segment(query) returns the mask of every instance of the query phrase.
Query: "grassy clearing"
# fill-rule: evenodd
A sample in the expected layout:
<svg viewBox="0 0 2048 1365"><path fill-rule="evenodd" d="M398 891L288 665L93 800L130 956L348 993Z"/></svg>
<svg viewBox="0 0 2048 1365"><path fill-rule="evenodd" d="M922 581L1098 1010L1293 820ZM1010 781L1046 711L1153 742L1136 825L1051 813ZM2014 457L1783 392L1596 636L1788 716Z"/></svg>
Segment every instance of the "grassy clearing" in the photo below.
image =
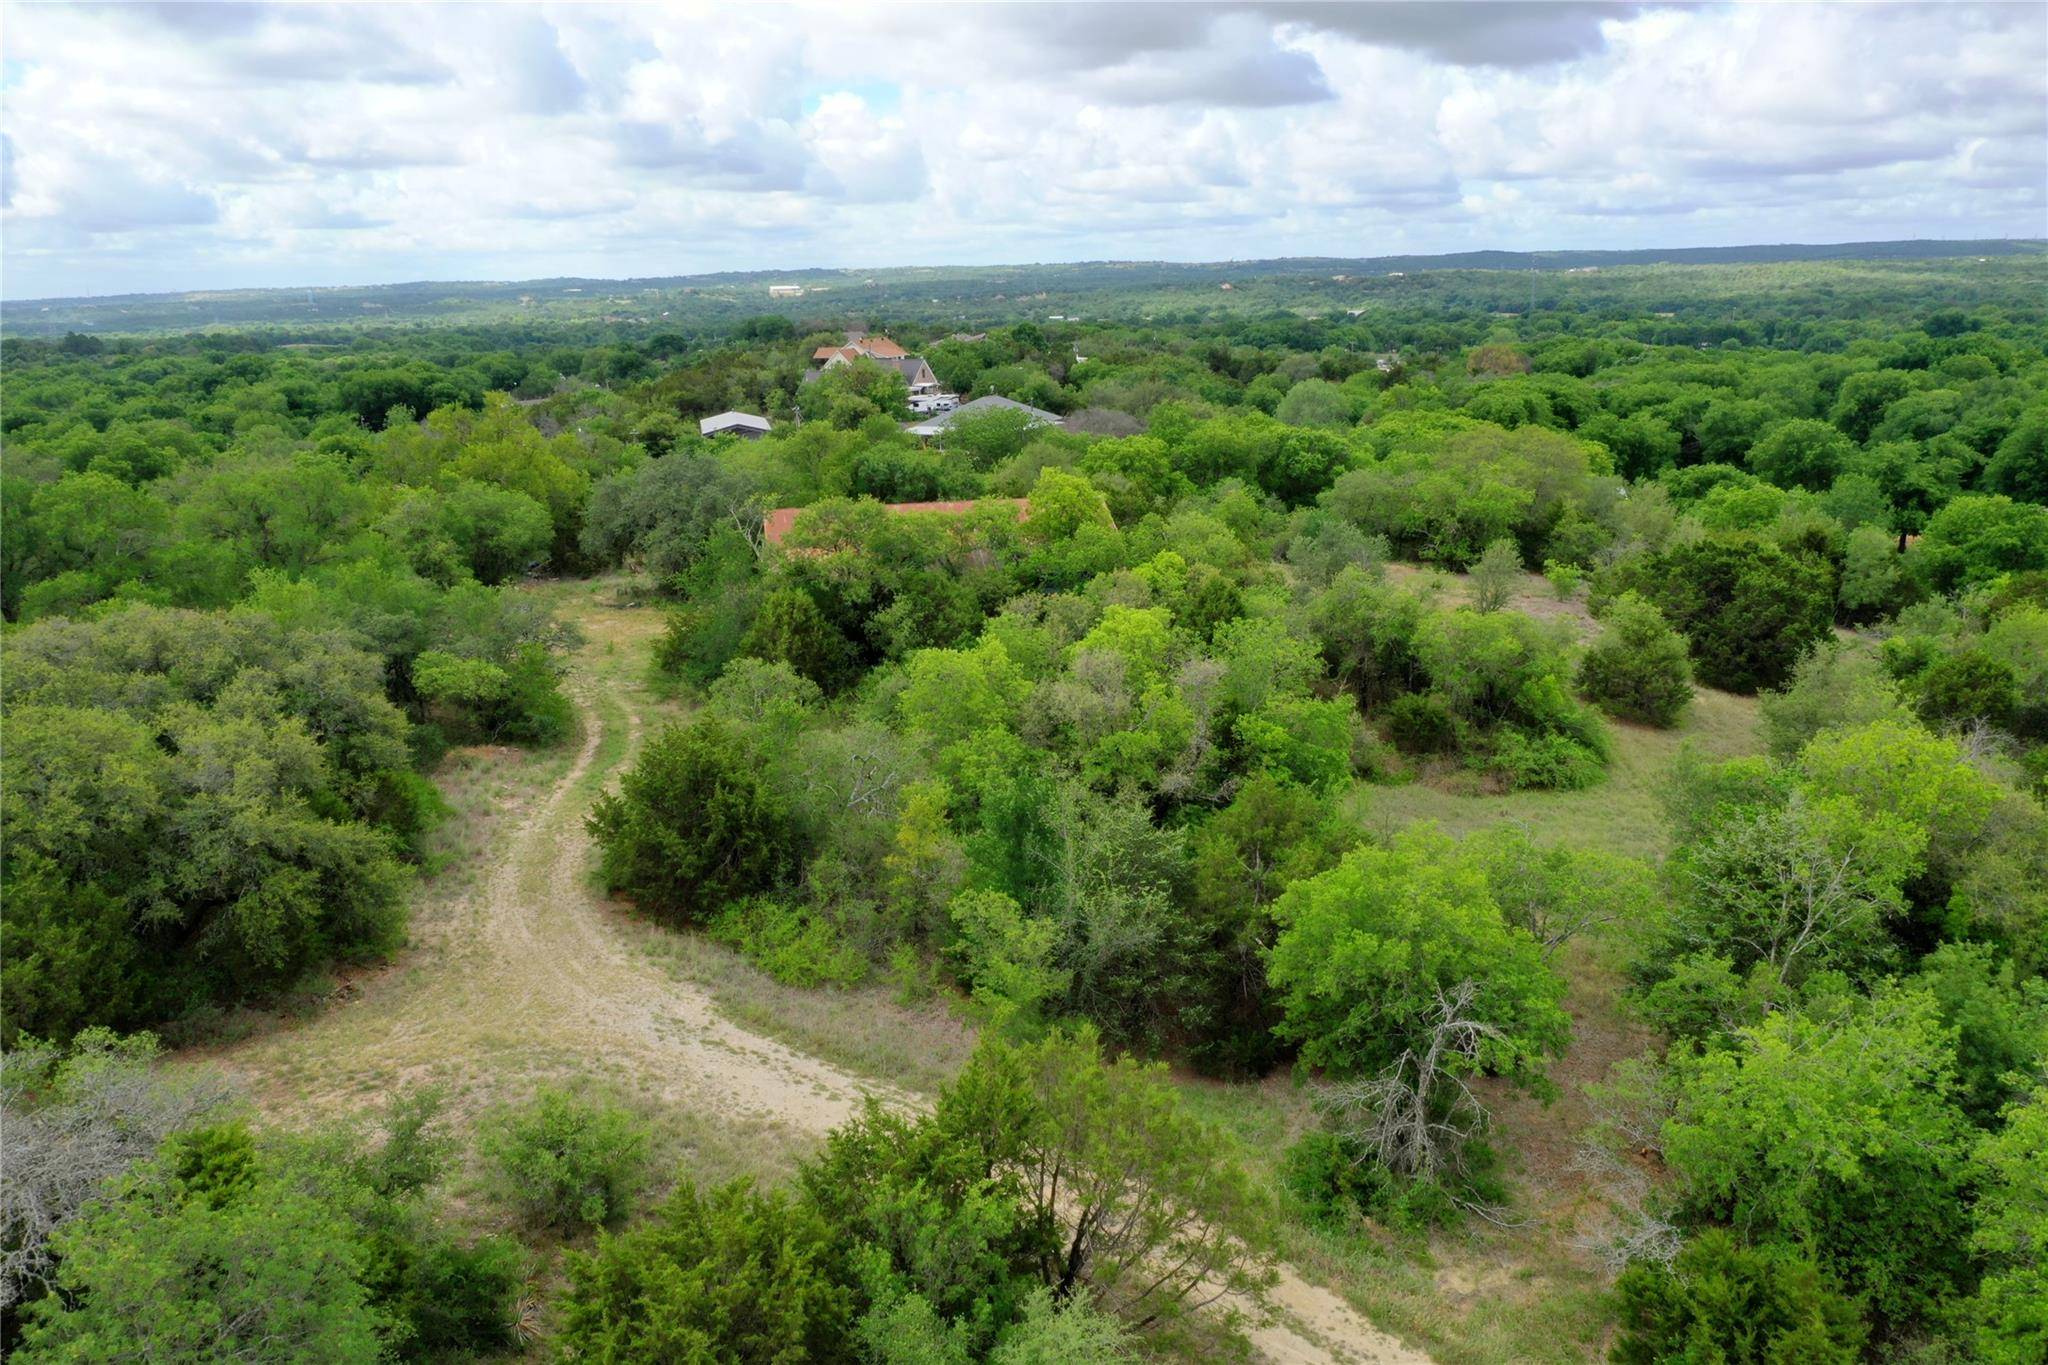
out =
<svg viewBox="0 0 2048 1365"><path fill-rule="evenodd" d="M1756 699L1700 688L1682 723L1670 730L1612 723L1613 753L1604 782L1577 792L1529 791L1499 794L1473 792L1460 774L1390 786L1359 785L1345 798L1344 813L1366 828L1387 833L1427 819L1436 822L1448 832L1459 835L1509 822L1523 824L1539 841L1562 841L1653 860L1669 850L1669 832L1661 804L1661 789L1681 748L1688 745L1707 758L1721 759L1762 752Z"/></svg>

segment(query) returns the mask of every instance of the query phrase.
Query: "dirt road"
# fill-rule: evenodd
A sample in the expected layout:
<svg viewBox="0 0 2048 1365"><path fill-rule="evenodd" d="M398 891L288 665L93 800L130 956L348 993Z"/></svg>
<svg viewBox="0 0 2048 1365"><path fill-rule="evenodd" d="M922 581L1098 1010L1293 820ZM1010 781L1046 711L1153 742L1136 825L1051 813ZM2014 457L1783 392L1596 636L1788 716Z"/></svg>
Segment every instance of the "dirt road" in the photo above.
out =
<svg viewBox="0 0 2048 1365"><path fill-rule="evenodd" d="M565 767L519 753L469 755L466 800L483 833L471 877L439 877L414 913L413 944L391 964L353 980L335 1003L297 1024L280 1024L242 1042L186 1054L237 1079L269 1120L292 1123L374 1107L394 1090L429 1083L446 1087L455 1110L472 1112L548 1079L602 1078L658 1109L755 1132L772 1129L806 1149L873 1096L910 1107L921 1101L883 1081L862 1077L734 1024L706 991L642 951L635 938L653 931L628 923L593 887L584 818L592 798L629 763L649 722L650 703L640 682L646 651L662 620L657 611L607 607L594 597L577 610L588 637L566 684L583 720L582 740ZM1427 1365L1427 1358L1374 1328L1338 1297L1283 1268L1271 1319L1249 1332L1259 1352L1274 1362Z"/></svg>
<svg viewBox="0 0 2048 1365"><path fill-rule="evenodd" d="M582 741L564 770L542 787L532 757L506 756L470 756L484 786L482 819L492 829L476 875L445 890L430 889L413 918L413 945L391 964L352 981L340 1001L297 1026L285 1025L203 1056L243 1083L268 1116L285 1121L354 1110L378 1102L393 1088L432 1082L447 1087L457 1107L472 1108L549 1078L605 1077L664 1107L821 1133L851 1116L869 1094L892 1098L895 1092L736 1026L719 1012L709 995L636 949L617 911L594 889L589 874L591 846L583 823L591 798L636 752L644 725L641 706L600 704L602 688L626 671L589 658L596 641L577 660L566 685L584 721ZM638 658L660 623L659 612L639 610L606 622L602 641L617 657Z"/></svg>

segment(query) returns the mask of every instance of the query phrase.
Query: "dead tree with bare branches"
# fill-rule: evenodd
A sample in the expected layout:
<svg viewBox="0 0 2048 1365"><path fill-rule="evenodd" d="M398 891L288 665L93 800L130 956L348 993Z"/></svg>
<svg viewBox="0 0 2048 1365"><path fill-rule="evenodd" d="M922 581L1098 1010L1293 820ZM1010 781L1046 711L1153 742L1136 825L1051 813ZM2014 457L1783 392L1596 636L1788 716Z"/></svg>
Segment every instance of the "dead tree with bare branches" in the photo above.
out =
<svg viewBox="0 0 2048 1365"><path fill-rule="evenodd" d="M1337 1130L1356 1148L1358 1162L1373 1162L1406 1179L1435 1185L1460 1207L1496 1222L1506 1221L1503 1209L1471 1196L1471 1143L1485 1131L1491 1118L1467 1079L1479 1070L1477 1058L1483 1042L1502 1038L1501 1030L1475 1017L1476 982L1469 980L1436 992L1436 1005L1425 1029L1403 1052L1373 1076L1329 1085L1321 1102Z"/></svg>

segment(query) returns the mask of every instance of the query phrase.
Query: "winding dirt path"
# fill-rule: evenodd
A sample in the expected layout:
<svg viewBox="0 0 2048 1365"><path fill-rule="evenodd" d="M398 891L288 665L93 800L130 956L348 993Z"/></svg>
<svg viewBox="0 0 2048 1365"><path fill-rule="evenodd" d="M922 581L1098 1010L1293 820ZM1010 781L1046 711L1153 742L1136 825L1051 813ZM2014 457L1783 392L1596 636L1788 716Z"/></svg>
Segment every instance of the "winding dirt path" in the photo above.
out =
<svg viewBox="0 0 2048 1365"><path fill-rule="evenodd" d="M542 783L547 760L513 754L475 759L483 788L468 799L489 809L480 875L445 890L431 884L413 919L413 944L392 963L355 979L335 1003L297 1024L282 1024L236 1044L187 1051L184 1059L217 1067L242 1086L272 1122L298 1123L374 1107L394 1090L429 1083L445 1086L458 1113L522 1093L539 1081L599 1076L661 1107L735 1125L781 1129L806 1148L874 1097L911 1109L923 1102L903 1090L850 1072L732 1023L704 989L661 965L635 945L635 935L656 932L630 923L597 892L589 875L592 847L583 822L590 800L631 762L646 726L638 668L661 619L654 610L601 610L583 621L598 637L578 653L566 686L582 719L582 742L559 775ZM1275 1365L1430 1365L1429 1358L1372 1325L1339 1296L1282 1265L1264 1319L1247 1328L1256 1351Z"/></svg>
<svg viewBox="0 0 2048 1365"><path fill-rule="evenodd" d="M867 1095L905 1102L906 1096L740 1027L720 1013L710 995L635 948L633 927L596 890L590 881L591 843L582 823L592 795L630 761L644 728L637 706L599 704L602 682L581 656L566 685L583 721L583 739L566 769L537 795L529 785L536 759L515 757L492 804L502 803L480 876L439 895L431 887L413 920L413 944L392 963L354 981L339 1002L297 1025L284 1024L242 1043L189 1055L217 1066L243 1085L268 1117L289 1123L377 1104L392 1088L428 1083L445 1085L458 1109L470 1109L543 1080L602 1075L664 1108L682 1107L713 1119L767 1122L809 1134L824 1132L856 1113ZM633 646L660 627L658 613L647 611L609 642Z"/></svg>

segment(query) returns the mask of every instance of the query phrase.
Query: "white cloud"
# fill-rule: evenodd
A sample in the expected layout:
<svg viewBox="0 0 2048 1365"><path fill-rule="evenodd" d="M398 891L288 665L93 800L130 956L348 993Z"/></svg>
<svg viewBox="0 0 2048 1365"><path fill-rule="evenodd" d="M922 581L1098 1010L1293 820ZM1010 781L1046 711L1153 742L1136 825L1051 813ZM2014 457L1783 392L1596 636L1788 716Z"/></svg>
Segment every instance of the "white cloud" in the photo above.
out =
<svg viewBox="0 0 2048 1365"><path fill-rule="evenodd" d="M2048 11L2037 5L1660 6L1559 0L1555 3L899 6L9 6L0 35L0 196L8 296L248 284L1143 256L1188 259L1504 246L1661 245L1919 235L2048 235Z"/></svg>

